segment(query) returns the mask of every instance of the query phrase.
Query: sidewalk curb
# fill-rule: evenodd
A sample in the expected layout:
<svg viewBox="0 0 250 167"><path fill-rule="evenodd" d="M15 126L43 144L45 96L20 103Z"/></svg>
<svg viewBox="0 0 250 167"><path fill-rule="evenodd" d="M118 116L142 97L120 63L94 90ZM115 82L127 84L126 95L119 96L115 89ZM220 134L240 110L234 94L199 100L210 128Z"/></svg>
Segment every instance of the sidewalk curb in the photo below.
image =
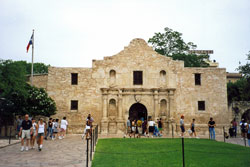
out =
<svg viewBox="0 0 250 167"><path fill-rule="evenodd" d="M0 146L0 149L10 146L17 144L20 144L21 142L22 141L18 141L18 142L10 144L4 146Z"/></svg>

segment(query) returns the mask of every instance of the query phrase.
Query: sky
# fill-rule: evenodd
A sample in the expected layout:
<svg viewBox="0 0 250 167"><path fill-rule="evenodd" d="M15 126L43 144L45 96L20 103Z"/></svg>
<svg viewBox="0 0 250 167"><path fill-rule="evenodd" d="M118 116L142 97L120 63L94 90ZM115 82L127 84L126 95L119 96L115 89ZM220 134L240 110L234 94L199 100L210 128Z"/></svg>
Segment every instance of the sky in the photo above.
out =
<svg viewBox="0 0 250 167"><path fill-rule="evenodd" d="M32 33L32 29L35 29L34 61L43 63L58 67L92 67L92 59L101 60L105 56L111 56L117 54L135 38L141 38L146 41L157 32L163 32L165 27L168 27L183 34L183 38L185 42L194 42L199 50L214 50L214 54L211 55L211 59L219 62L219 67L226 68L228 72L234 72L238 65L246 63L246 55L250 49L250 1L248 0L150 0L39 0L0 0L0 59L25 60L31 63L31 50L26 54L26 48Z"/></svg>

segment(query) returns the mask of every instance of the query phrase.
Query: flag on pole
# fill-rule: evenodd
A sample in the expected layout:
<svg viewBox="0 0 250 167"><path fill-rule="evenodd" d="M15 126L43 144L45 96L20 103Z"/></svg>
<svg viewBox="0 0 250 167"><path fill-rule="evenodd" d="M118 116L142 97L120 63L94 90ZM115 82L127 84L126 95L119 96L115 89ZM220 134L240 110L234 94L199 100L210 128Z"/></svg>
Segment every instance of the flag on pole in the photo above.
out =
<svg viewBox="0 0 250 167"><path fill-rule="evenodd" d="M27 49L27 54L30 46L31 45L33 45L33 33L32 35L26 49Z"/></svg>

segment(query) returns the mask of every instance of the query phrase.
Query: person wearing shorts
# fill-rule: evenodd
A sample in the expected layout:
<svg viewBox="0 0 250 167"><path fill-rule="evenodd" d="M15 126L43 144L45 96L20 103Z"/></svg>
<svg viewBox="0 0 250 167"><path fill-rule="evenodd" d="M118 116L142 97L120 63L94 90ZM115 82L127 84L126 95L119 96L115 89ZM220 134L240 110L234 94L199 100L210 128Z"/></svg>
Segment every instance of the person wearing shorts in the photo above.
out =
<svg viewBox="0 0 250 167"><path fill-rule="evenodd" d="M34 132L30 131L32 130L32 123L29 119L29 115L27 113L25 116L25 120L22 121L22 124L20 129L19 136L21 135L21 151L24 151L24 140L26 137L26 151L30 150L29 149L29 141L31 136L30 135Z"/></svg>
<svg viewBox="0 0 250 167"><path fill-rule="evenodd" d="M137 138L141 138L142 132L142 120L138 120L137 122L137 126L138 134Z"/></svg>
<svg viewBox="0 0 250 167"><path fill-rule="evenodd" d="M131 131L131 132L135 139L136 127L136 120L133 120L131 124L132 124Z"/></svg>
<svg viewBox="0 0 250 167"><path fill-rule="evenodd" d="M199 137L196 136L195 125L195 119L193 119L191 124L190 127L191 130L190 137L194 136L193 135L197 138Z"/></svg>
<svg viewBox="0 0 250 167"><path fill-rule="evenodd" d="M160 118L158 122L158 128L161 135L162 135L163 125L162 119Z"/></svg>
<svg viewBox="0 0 250 167"><path fill-rule="evenodd" d="M184 116L182 114L180 121L181 135L181 137L184 137L185 129L184 120Z"/></svg>
<svg viewBox="0 0 250 167"><path fill-rule="evenodd" d="M130 138L131 136L131 123L130 118L129 116L126 124L126 134L125 132L124 137L125 139L128 134Z"/></svg>
<svg viewBox="0 0 250 167"><path fill-rule="evenodd" d="M36 129L37 125L35 120L36 119L32 118L32 123L33 133L31 133L31 140L30 141L31 149L34 149L34 146L36 138Z"/></svg>
<svg viewBox="0 0 250 167"><path fill-rule="evenodd" d="M44 122L43 118L40 118L40 119L37 125L37 138L38 150L41 151L43 147L43 139L46 134L45 135L46 131L46 124Z"/></svg>
<svg viewBox="0 0 250 167"><path fill-rule="evenodd" d="M58 124L59 120L60 119L56 119L54 123L53 124L53 135L52 140L56 140L54 139L58 138L58 132L59 122Z"/></svg>
<svg viewBox="0 0 250 167"><path fill-rule="evenodd" d="M20 115L17 120L17 134L16 138L17 138L21 139L19 133L20 135L20 130L22 125L22 121L23 121Z"/></svg>
<svg viewBox="0 0 250 167"><path fill-rule="evenodd" d="M66 121L66 117L63 117L63 120L61 120L61 127L60 132L61 130L60 134L59 139L63 139L65 137L66 131L68 124L67 119Z"/></svg>
<svg viewBox="0 0 250 167"><path fill-rule="evenodd" d="M149 127L149 135L151 134L152 136L153 139L153 135L155 128L155 122L151 120L153 119L151 118L150 118L148 123ZM149 136L148 136L148 137L149 137Z"/></svg>

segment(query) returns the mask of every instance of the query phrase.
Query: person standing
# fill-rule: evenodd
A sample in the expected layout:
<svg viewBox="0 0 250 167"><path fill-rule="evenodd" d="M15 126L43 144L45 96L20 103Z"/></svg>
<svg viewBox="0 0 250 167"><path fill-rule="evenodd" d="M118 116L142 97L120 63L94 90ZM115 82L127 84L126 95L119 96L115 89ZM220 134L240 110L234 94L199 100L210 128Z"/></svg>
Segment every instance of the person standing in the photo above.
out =
<svg viewBox="0 0 250 167"><path fill-rule="evenodd" d="M128 134L130 138L131 136L131 123L130 118L129 116L126 124L127 128L126 129L126 133L124 135L124 139Z"/></svg>
<svg viewBox="0 0 250 167"><path fill-rule="evenodd" d="M137 122L137 126L138 134L137 138L141 138L142 132L142 120L138 120Z"/></svg>
<svg viewBox="0 0 250 167"><path fill-rule="evenodd" d="M247 124L245 120L246 119L241 119L243 120L240 122L241 132L242 138L243 140L246 136L246 134L247 130L246 132Z"/></svg>
<svg viewBox="0 0 250 167"><path fill-rule="evenodd" d="M37 125L35 120L36 119L32 118L32 129L33 133L31 134L31 138L30 143L31 149L34 149L34 146L36 138L36 129Z"/></svg>
<svg viewBox="0 0 250 167"><path fill-rule="evenodd" d="M149 120L148 124L149 126L149 135L151 135L152 139L153 138L153 134L155 129L155 123L152 119L152 117L150 117ZM149 137L150 136L148 136L148 137Z"/></svg>
<svg viewBox="0 0 250 167"><path fill-rule="evenodd" d="M135 139L136 127L136 120L133 120L131 124L132 125L131 129L131 133L133 134L130 134L134 136Z"/></svg>
<svg viewBox="0 0 250 167"><path fill-rule="evenodd" d="M247 135L249 147L250 147L250 120L248 120L248 127L247 125L248 128Z"/></svg>
<svg viewBox="0 0 250 167"><path fill-rule="evenodd" d="M185 116L181 115L180 124L181 133L181 137L184 137L185 129L184 121L184 117Z"/></svg>
<svg viewBox="0 0 250 167"><path fill-rule="evenodd" d="M146 118L143 122L142 126L143 128L143 132L144 136L148 135L148 128L147 130L148 124Z"/></svg>
<svg viewBox="0 0 250 167"><path fill-rule="evenodd" d="M21 135L21 151L24 151L24 138L26 138L26 151L30 150L29 149L29 141L32 133L31 129L32 131L32 123L29 119L29 115L27 113L25 116L25 120L22 121L22 124L20 129L19 136Z"/></svg>
<svg viewBox="0 0 250 167"><path fill-rule="evenodd" d="M47 134L45 138L46 141L49 135L52 140L52 136L53 134L52 129L53 123L52 122L52 118L49 118L47 130Z"/></svg>
<svg viewBox="0 0 250 167"><path fill-rule="evenodd" d="M61 124L60 129L61 127L61 132L59 138L59 139L63 139L65 137L66 131L68 124L67 119L66 121L66 117L63 117L62 121L61 119Z"/></svg>
<svg viewBox="0 0 250 167"><path fill-rule="evenodd" d="M231 123L232 123L232 126L234 130L234 135L236 139L237 133L237 123L235 118L234 118Z"/></svg>
<svg viewBox="0 0 250 167"><path fill-rule="evenodd" d="M43 147L43 139L46 134L45 135L46 131L46 124L44 122L43 117L42 119L41 117L39 121L36 130L37 128L36 133L37 131L36 135L37 133L37 138L38 150L41 151Z"/></svg>
<svg viewBox="0 0 250 167"><path fill-rule="evenodd" d="M160 118L158 122L158 128L161 135L162 135L163 125L162 119Z"/></svg>
<svg viewBox="0 0 250 167"><path fill-rule="evenodd" d="M88 116L86 120L88 122L89 120L90 128L90 134L92 137L92 132L93 124L94 120L92 116L91 118L91 114L88 114Z"/></svg>
<svg viewBox="0 0 250 167"><path fill-rule="evenodd" d="M56 140L54 139L58 138L58 131L59 123L58 125L59 119L56 119L54 123L53 124L53 128L52 126L53 130L53 135L52 140Z"/></svg>
<svg viewBox="0 0 250 167"><path fill-rule="evenodd" d="M215 120L214 122L212 117L211 117L209 122L208 123L210 138L211 140L215 140L215 125L216 127Z"/></svg>
<svg viewBox="0 0 250 167"><path fill-rule="evenodd" d="M22 116L18 116L18 118L16 122L17 124L17 133L16 138L21 139L20 134L19 136L20 132L20 129L22 125L22 121L23 121L21 117Z"/></svg>

